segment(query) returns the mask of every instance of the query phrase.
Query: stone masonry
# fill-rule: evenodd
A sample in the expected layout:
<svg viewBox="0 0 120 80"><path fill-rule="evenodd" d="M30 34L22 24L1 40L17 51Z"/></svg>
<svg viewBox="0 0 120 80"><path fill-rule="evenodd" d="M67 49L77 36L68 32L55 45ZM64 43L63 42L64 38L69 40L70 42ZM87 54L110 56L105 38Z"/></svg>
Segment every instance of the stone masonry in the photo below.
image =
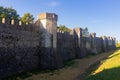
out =
<svg viewBox="0 0 120 80"><path fill-rule="evenodd" d="M48 69L53 69L60 68L64 66L63 63L64 61L73 59L78 58L82 58L88 55L89 54L97 54L101 52L107 51L115 49L115 38L113 37L105 37L107 36L96 37L96 33L91 33L87 36L82 36L82 33L83 29L81 28L76 28L72 29L70 33L58 30L57 29L57 23L58 17L56 14L52 13L42 13L37 16L37 21L33 24L25 24L19 21L7 19L3 18L1 22L0 20L0 78L1 78L15 74L32 70L41 69L39 70Z"/></svg>

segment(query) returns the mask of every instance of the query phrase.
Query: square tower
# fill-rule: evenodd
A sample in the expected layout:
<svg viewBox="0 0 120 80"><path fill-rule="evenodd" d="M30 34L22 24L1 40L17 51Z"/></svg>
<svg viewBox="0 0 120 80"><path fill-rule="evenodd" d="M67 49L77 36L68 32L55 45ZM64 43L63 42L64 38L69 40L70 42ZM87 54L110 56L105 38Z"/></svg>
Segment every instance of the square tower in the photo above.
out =
<svg viewBox="0 0 120 80"><path fill-rule="evenodd" d="M52 13L41 13L43 14L39 14L37 17L38 21L39 19L40 25L39 23L40 27L40 30L42 34L41 36L42 42L41 41L41 46L47 48L56 48L57 44L56 46L57 42L57 29L56 31L57 27L57 22L58 16L56 14Z"/></svg>

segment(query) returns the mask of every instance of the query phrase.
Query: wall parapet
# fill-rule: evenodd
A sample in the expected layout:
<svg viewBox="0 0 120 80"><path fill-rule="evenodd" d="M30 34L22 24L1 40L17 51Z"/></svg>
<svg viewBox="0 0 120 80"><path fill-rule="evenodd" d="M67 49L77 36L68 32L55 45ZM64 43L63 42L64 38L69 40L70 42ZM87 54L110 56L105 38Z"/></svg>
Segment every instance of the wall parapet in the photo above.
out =
<svg viewBox="0 0 120 80"><path fill-rule="evenodd" d="M12 19L13 20L11 20L7 18L2 18L0 22L0 27L4 26L5 27L11 28L12 29L13 28L18 30L22 30L27 31L34 32L38 31L36 29L36 27L35 23L31 24L26 23L26 24L20 21Z"/></svg>
<svg viewBox="0 0 120 80"><path fill-rule="evenodd" d="M25 24L21 22L16 20L12 20L3 18L0 22L0 78L13 74L15 74L21 72L27 71L35 69L41 69L39 70L46 69L54 69L63 67L63 63L64 61L73 59L77 58L81 58L85 57L89 54L97 54L101 52L112 50L116 48L115 45L116 38L109 36L104 36L98 37L97 38L96 33L92 33L88 34L90 32L84 32L82 28L75 28L70 31L72 32L66 32L59 30L57 30L57 21L58 17L56 14L52 13L44 13L40 15L38 15L38 18L36 22L32 24ZM86 33L87 35L83 34Z"/></svg>

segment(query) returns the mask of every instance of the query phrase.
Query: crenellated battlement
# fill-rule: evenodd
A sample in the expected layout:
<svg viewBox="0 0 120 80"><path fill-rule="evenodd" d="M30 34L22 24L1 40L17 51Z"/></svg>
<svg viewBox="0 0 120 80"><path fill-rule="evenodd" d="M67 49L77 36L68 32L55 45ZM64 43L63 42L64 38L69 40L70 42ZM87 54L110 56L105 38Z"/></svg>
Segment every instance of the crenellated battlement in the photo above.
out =
<svg viewBox="0 0 120 80"><path fill-rule="evenodd" d="M57 23L58 17L56 14L52 13L42 13L37 16L38 19L33 24L23 23L21 21L15 20L11 20L7 18L4 18L0 20L0 75L1 73L0 78L14 74L31 70L40 69L40 70L45 69L54 69L59 68L63 66L63 61L69 60L77 58L81 58L84 57L89 54L97 54L101 52L107 51L115 49L115 43L116 39L114 37L108 36L109 37L105 36L98 37L97 38L96 33L89 33L88 30L85 30L81 28L74 28L70 31L72 32L65 32L61 30L57 29Z"/></svg>
<svg viewBox="0 0 120 80"><path fill-rule="evenodd" d="M2 18L0 22L0 27L4 26L5 27L13 29L13 28L19 30L29 31L32 32L36 32L36 28L35 30L36 26L35 23L31 24L20 22L22 21L14 20L15 19L10 20L9 18Z"/></svg>
<svg viewBox="0 0 120 80"><path fill-rule="evenodd" d="M12 19L6 18L2 18L0 22L0 23L8 25L12 25L21 26L28 25L28 23L24 24L26 23L22 23L22 21Z"/></svg>

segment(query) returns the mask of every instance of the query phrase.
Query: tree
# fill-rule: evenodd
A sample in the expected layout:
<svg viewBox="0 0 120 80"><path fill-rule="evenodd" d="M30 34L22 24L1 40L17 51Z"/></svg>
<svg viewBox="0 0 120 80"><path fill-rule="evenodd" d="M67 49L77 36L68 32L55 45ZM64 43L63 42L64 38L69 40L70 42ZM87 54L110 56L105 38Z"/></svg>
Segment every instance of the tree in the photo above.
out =
<svg viewBox="0 0 120 80"><path fill-rule="evenodd" d="M5 8L1 6L0 7L0 19L5 18L13 19L17 19L18 20L19 19L19 15L18 15L16 10L12 8L8 7L5 7Z"/></svg>
<svg viewBox="0 0 120 80"><path fill-rule="evenodd" d="M89 28L85 27L82 32L83 36L88 36L89 34L88 29Z"/></svg>
<svg viewBox="0 0 120 80"><path fill-rule="evenodd" d="M84 30L88 31L88 28L86 26Z"/></svg>
<svg viewBox="0 0 120 80"><path fill-rule="evenodd" d="M30 14L30 13L26 13L22 16L21 21L24 23L32 24L34 19L33 15Z"/></svg>
<svg viewBox="0 0 120 80"><path fill-rule="evenodd" d="M58 29L65 32L70 32L71 30L64 25L60 25L56 28Z"/></svg>

